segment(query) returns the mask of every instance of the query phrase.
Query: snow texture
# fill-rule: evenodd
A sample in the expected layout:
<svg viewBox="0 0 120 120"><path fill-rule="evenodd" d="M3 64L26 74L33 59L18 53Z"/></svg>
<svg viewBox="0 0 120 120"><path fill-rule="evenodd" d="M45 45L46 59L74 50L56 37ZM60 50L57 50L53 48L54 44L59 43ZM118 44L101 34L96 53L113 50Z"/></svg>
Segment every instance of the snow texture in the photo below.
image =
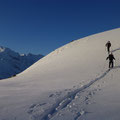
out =
<svg viewBox="0 0 120 120"><path fill-rule="evenodd" d="M120 110L120 80L119 82L120 74L119 76L120 68L120 29L113 29L115 30L108 31L90 36L74 41L68 44L57 49L45 57L41 59L26 70L15 77L7 79L0 81L0 120L120 120L119 108ZM112 45L111 51L112 51L116 59L115 63L115 67L111 69L108 68L109 61L105 61L108 55L105 45L107 41L111 41Z"/></svg>

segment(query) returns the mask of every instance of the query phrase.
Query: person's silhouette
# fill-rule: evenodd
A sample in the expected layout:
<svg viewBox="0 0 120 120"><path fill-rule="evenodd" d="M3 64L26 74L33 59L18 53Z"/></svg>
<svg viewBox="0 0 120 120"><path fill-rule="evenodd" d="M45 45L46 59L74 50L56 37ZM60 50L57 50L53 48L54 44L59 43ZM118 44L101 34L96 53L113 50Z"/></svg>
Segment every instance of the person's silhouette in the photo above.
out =
<svg viewBox="0 0 120 120"><path fill-rule="evenodd" d="M114 66L114 61L115 59L113 54L112 53L110 54L109 55L106 59L106 60L109 59L109 68L113 68Z"/></svg>
<svg viewBox="0 0 120 120"><path fill-rule="evenodd" d="M107 47L108 55L110 53L110 49L111 45L110 41L108 41L105 46Z"/></svg>

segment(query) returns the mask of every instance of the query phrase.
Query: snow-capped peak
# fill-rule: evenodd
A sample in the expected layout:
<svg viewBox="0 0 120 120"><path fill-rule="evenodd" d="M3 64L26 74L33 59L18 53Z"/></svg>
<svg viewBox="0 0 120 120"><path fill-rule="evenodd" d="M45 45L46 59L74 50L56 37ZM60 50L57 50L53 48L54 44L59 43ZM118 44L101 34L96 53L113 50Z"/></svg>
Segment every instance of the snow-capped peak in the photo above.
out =
<svg viewBox="0 0 120 120"><path fill-rule="evenodd" d="M19 53L15 52L12 50L8 48L1 46L0 49L0 69L1 67L0 72L0 79L7 78L12 76L21 72L27 68L38 60L44 56L42 55L35 55L31 54L25 55L26 54L20 55Z"/></svg>

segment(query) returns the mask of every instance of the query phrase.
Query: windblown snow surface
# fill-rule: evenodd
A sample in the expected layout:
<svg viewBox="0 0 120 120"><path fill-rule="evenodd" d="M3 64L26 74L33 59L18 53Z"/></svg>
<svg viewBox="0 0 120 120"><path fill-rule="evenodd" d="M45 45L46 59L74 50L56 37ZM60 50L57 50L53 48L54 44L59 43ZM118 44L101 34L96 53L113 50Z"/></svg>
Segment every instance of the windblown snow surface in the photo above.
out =
<svg viewBox="0 0 120 120"><path fill-rule="evenodd" d="M20 74L13 78L7 79L0 81L0 120L120 120L120 28L97 34L80 39L72 42L62 47L57 49L45 57L40 60L36 63ZM112 50L116 60L114 69L108 70L108 61L105 60L108 54L105 48L106 41L111 41L112 45Z"/></svg>

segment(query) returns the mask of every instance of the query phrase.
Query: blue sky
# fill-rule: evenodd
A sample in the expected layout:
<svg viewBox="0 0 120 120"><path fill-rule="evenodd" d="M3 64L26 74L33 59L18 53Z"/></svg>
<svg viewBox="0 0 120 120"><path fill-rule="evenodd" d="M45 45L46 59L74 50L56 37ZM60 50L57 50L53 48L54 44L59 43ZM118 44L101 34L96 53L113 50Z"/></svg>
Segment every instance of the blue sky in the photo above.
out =
<svg viewBox="0 0 120 120"><path fill-rule="evenodd" d="M45 55L49 53L59 47L70 42L70 41L84 37L93 34L120 27L120 0L0 0L0 45L3 46L8 47L18 52L23 53L27 53L32 52L30 53L38 54L40 53Z"/></svg>

